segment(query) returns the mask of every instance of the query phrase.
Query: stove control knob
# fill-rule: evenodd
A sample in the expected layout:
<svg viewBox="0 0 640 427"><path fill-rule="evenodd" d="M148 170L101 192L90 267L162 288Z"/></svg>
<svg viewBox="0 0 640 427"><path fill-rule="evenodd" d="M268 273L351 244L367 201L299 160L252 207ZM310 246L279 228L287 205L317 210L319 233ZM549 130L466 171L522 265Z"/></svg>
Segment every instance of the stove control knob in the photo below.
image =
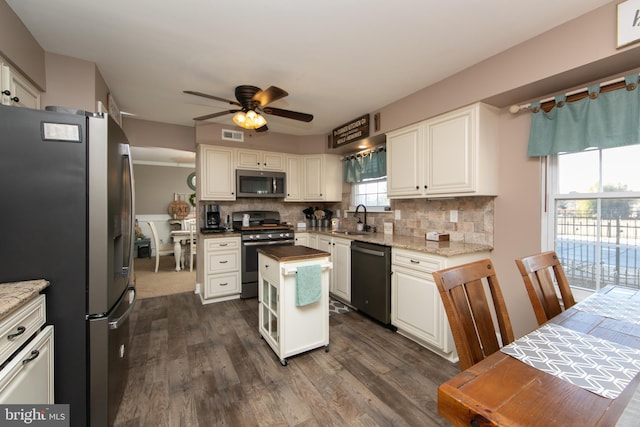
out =
<svg viewBox="0 0 640 427"><path fill-rule="evenodd" d="M267 236L270 240L272 238L272 234L268 234Z"/></svg>

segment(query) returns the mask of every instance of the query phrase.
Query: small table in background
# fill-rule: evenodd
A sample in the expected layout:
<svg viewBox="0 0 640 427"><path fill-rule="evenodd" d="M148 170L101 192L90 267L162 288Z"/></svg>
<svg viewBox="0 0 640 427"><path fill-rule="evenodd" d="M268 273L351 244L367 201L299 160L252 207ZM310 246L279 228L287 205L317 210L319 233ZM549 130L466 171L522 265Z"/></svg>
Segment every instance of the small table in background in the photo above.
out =
<svg viewBox="0 0 640 427"><path fill-rule="evenodd" d="M190 242L190 230L173 230L169 232L174 244L174 256L176 264L176 271L180 271L181 267L184 268L184 259L182 256L182 246L183 242Z"/></svg>

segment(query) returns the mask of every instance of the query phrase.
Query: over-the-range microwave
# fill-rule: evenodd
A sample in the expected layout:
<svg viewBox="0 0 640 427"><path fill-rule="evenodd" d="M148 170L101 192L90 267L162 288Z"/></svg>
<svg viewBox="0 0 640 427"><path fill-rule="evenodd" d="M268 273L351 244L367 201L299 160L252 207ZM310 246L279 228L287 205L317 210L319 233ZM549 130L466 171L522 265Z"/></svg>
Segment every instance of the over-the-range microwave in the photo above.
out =
<svg viewBox="0 0 640 427"><path fill-rule="evenodd" d="M284 172L247 170L236 169L236 197L261 197L284 198L286 194L286 175Z"/></svg>

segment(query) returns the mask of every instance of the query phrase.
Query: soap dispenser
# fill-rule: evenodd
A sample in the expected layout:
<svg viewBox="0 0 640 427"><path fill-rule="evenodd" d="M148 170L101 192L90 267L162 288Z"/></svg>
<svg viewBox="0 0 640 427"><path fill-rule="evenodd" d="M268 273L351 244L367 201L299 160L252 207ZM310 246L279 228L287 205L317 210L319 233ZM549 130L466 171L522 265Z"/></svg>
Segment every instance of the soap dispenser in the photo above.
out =
<svg viewBox="0 0 640 427"><path fill-rule="evenodd" d="M360 219L358 219L357 227L357 231L363 231L364 229L364 225Z"/></svg>

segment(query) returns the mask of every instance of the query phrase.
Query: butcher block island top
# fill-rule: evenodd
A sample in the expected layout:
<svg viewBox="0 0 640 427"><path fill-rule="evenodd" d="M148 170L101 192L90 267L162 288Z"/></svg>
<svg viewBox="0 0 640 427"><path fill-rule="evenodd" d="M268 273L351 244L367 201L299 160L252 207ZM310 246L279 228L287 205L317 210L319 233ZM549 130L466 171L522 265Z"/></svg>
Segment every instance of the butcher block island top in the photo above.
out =
<svg viewBox="0 0 640 427"><path fill-rule="evenodd" d="M283 262L302 261L310 259L330 256L331 255L327 252L303 246L277 246L271 247L259 248L257 251L279 262Z"/></svg>
<svg viewBox="0 0 640 427"><path fill-rule="evenodd" d="M12 313L36 297L37 297L40 292L49 286L49 281L42 279L35 280L16 282L4 283L0 284L0 319L1 319Z"/></svg>

